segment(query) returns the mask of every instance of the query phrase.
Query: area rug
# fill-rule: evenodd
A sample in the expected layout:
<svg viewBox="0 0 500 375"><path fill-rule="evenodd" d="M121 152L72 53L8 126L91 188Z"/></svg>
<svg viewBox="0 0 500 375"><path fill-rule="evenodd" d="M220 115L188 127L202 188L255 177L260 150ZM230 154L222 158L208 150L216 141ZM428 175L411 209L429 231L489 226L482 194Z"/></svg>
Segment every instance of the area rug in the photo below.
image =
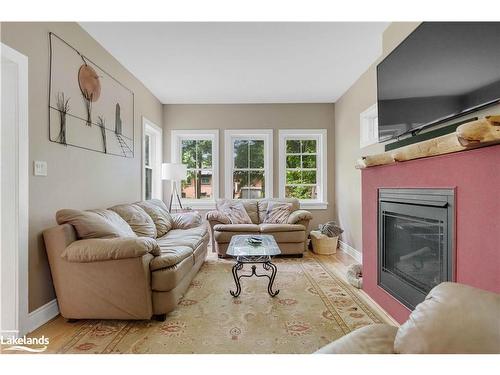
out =
<svg viewBox="0 0 500 375"><path fill-rule="evenodd" d="M308 253L304 258L282 258L274 260L278 268L275 286L281 292L272 299L267 293L267 278L246 278L242 280L242 294L237 298L233 298L228 291L235 288L231 272L233 261L227 260L209 259L202 267L176 310L167 315L166 321L83 321L75 332L56 348L49 347L48 352L67 353L266 353L311 353L328 343L362 326L383 322L381 317L358 297L359 292L335 275L333 271L313 255Z"/></svg>

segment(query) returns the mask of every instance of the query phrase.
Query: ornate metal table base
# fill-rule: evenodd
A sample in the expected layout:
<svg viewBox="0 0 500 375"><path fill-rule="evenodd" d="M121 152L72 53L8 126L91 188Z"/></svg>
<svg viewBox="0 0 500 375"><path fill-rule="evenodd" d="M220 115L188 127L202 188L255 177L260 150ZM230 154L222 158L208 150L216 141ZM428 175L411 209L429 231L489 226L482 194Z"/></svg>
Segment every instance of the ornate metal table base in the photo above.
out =
<svg viewBox="0 0 500 375"><path fill-rule="evenodd" d="M268 288L268 292L271 297L275 297L279 292L279 290L273 291L273 286L274 280L276 276L277 271L277 267L271 261L271 256L238 256L236 259L236 264L233 266L232 271L233 276L236 286L236 291L230 290L230 294L234 297L238 297L241 292L241 288L240 279L246 277L250 277L254 276L259 277L266 277L269 279ZM263 269L267 271L271 270L271 275L265 274L258 274L256 271L256 265L252 264L251 270L252 268L251 274L244 274L238 275L238 271L240 271L244 265L249 263L260 263L263 265Z"/></svg>

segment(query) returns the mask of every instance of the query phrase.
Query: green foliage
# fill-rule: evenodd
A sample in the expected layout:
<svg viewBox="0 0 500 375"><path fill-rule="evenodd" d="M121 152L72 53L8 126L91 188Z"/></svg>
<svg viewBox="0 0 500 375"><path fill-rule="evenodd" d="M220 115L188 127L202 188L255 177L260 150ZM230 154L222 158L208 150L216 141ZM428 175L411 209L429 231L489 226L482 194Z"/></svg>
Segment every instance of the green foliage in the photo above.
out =
<svg viewBox="0 0 500 375"><path fill-rule="evenodd" d="M302 182L301 172L299 171L292 171L288 170L286 173L286 184L301 184Z"/></svg>
<svg viewBox="0 0 500 375"><path fill-rule="evenodd" d="M304 184L316 184L316 171L302 171L302 179Z"/></svg>
<svg viewBox="0 0 500 375"><path fill-rule="evenodd" d="M290 155L286 156L286 167L289 168L300 168L301 166L301 160L299 155Z"/></svg>
<svg viewBox="0 0 500 375"><path fill-rule="evenodd" d="M303 153L316 153L316 140L303 140L302 142L301 140L302 152Z"/></svg>
<svg viewBox="0 0 500 375"><path fill-rule="evenodd" d="M313 199L313 187L307 186L286 186L285 193L286 197L301 199Z"/></svg>
<svg viewBox="0 0 500 375"><path fill-rule="evenodd" d="M287 140L286 143L286 153L300 153L301 148L299 140Z"/></svg>
<svg viewBox="0 0 500 375"><path fill-rule="evenodd" d="M212 168L212 140L182 140L181 149L181 159L183 164L186 164L188 169L208 169Z"/></svg>
<svg viewBox="0 0 500 375"><path fill-rule="evenodd" d="M316 155L303 155L302 158L302 167L305 168L316 168Z"/></svg>

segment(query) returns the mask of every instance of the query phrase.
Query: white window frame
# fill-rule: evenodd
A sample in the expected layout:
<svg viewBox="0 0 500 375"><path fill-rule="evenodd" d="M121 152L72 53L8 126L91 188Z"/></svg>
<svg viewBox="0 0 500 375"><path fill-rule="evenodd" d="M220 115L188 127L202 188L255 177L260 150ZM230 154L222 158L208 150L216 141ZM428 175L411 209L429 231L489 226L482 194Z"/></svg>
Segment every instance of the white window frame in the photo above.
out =
<svg viewBox="0 0 500 375"><path fill-rule="evenodd" d="M286 170L286 140L316 140L317 144L317 173L316 177L318 189L317 199L304 199L300 200L300 206L304 209L327 209L328 205L327 196L327 129L281 129L279 132L279 198L285 198Z"/></svg>
<svg viewBox="0 0 500 375"><path fill-rule="evenodd" d="M153 171L152 176L152 191L151 198L156 199L163 199L163 194L161 174L161 166L163 158L162 155L162 128L156 125L151 121L144 117L142 117L142 125L143 123L142 135L142 196L144 200L146 197L146 180L145 169L147 166L145 165L146 159L145 154L146 150L145 145L145 136L149 135L151 141L150 148L150 167Z"/></svg>
<svg viewBox="0 0 500 375"><path fill-rule="evenodd" d="M171 161L174 163L179 163L180 161L181 144L182 140L212 140L212 168L213 172L212 179L212 199L191 199L181 198L183 205L199 209L215 209L216 200L219 199L219 130L215 129L216 130L171 130Z"/></svg>
<svg viewBox="0 0 500 375"><path fill-rule="evenodd" d="M360 148L362 148L375 144L379 143L378 134L378 109L377 104L374 104L360 114Z"/></svg>
<svg viewBox="0 0 500 375"><path fill-rule="evenodd" d="M265 198L273 198L273 129L231 129L229 130L225 130L225 197L232 200L233 186L233 140L237 139L264 140L264 170L265 188L264 190Z"/></svg>

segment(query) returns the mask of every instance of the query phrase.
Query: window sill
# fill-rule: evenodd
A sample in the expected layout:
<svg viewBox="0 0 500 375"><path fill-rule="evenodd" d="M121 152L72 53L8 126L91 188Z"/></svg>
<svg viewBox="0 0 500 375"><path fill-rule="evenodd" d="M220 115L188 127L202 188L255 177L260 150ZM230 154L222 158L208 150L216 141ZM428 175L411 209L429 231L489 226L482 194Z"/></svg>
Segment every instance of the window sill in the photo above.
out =
<svg viewBox="0 0 500 375"><path fill-rule="evenodd" d="M216 204L215 200L182 200L182 205L185 207L189 207L193 209L208 210L212 210L216 208Z"/></svg>
<svg viewBox="0 0 500 375"><path fill-rule="evenodd" d="M327 209L328 207L328 202L314 202L300 201L300 208L303 209L322 210Z"/></svg>

